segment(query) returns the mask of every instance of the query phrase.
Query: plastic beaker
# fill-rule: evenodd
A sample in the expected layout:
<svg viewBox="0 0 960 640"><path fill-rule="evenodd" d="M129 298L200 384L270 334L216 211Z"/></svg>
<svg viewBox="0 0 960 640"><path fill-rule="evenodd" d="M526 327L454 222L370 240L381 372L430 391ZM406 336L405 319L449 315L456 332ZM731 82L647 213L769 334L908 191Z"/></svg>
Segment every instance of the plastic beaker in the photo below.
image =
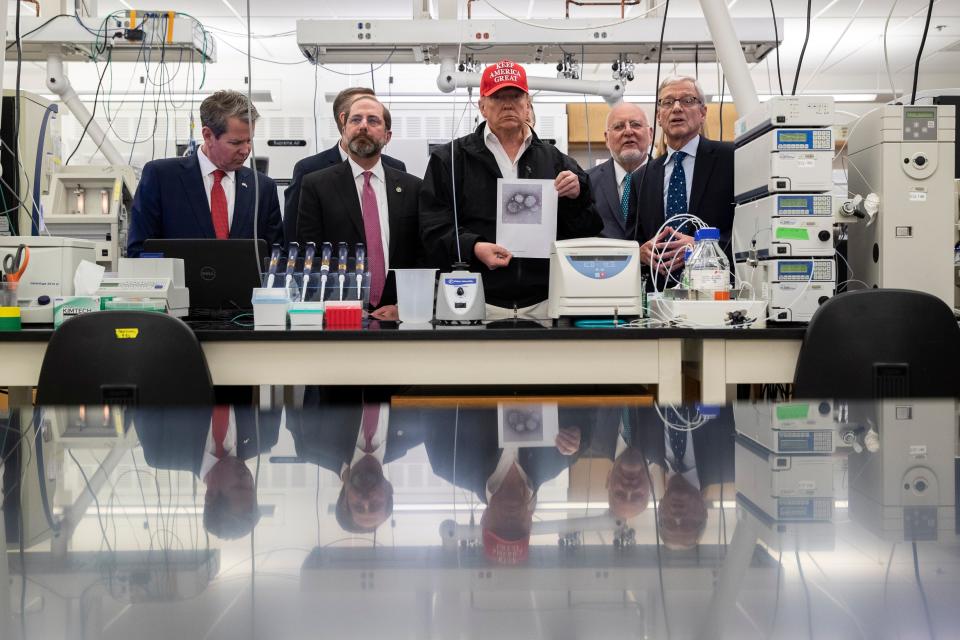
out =
<svg viewBox="0 0 960 640"><path fill-rule="evenodd" d="M393 269L395 274L398 303L398 314L401 322L422 323L428 323L433 319L436 269Z"/></svg>

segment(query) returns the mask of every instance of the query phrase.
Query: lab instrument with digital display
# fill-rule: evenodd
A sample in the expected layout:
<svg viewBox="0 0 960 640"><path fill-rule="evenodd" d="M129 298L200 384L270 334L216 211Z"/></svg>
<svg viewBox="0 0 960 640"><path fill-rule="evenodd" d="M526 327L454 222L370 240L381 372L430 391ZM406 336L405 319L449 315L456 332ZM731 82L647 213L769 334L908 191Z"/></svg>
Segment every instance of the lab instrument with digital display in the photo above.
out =
<svg viewBox="0 0 960 640"><path fill-rule="evenodd" d="M834 242L834 209L840 204L834 202L834 195L825 194L776 194L738 205L735 210L733 229L734 260L738 263L753 259L762 259L782 257L833 257L835 253Z"/></svg>
<svg viewBox="0 0 960 640"><path fill-rule="evenodd" d="M564 316L642 316L644 291L640 271L639 244L635 241L600 238L581 238L555 241L551 253L548 305L550 318L557 319Z"/></svg>
<svg viewBox="0 0 960 640"><path fill-rule="evenodd" d="M737 276L752 286L757 296L768 302L767 313L768 320L783 322L808 322L819 307L836 293L836 262L831 258L804 258L761 260L755 264L748 262L737 262Z"/></svg>
<svg viewBox="0 0 960 640"><path fill-rule="evenodd" d="M180 258L120 258L117 275L104 276L96 293L102 300L111 299L118 304L151 301L160 301L168 314L177 317L186 317L189 311L189 290L185 287L184 262Z"/></svg>
<svg viewBox="0 0 960 640"><path fill-rule="evenodd" d="M831 190L833 184L832 163L834 154L832 131L828 128L805 128L801 129L775 129L746 142L738 141L735 156L734 194L738 202L781 192L826 192Z"/></svg>
<svg viewBox="0 0 960 640"><path fill-rule="evenodd" d="M74 296L74 275L81 261L95 262L95 243L89 240L44 236L0 236L0 260L9 255L15 254L21 244L28 246L30 250L30 261L20 278L17 293L23 323L41 323L52 324L54 320L54 300L58 297Z"/></svg>

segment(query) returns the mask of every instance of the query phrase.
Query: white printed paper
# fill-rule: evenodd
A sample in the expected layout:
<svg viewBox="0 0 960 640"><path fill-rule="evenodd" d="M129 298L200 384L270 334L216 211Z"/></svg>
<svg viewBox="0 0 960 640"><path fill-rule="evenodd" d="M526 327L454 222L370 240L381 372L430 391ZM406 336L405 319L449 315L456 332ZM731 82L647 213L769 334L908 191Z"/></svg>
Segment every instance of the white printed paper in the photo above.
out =
<svg viewBox="0 0 960 640"><path fill-rule="evenodd" d="M559 431L558 405L554 403L498 403L498 443L500 448L515 447L555 447Z"/></svg>
<svg viewBox="0 0 960 640"><path fill-rule="evenodd" d="M508 180L500 178L497 182L497 220L496 243L508 249L515 257L530 258L549 258L557 229L557 193L553 180L542 180L528 179Z"/></svg>

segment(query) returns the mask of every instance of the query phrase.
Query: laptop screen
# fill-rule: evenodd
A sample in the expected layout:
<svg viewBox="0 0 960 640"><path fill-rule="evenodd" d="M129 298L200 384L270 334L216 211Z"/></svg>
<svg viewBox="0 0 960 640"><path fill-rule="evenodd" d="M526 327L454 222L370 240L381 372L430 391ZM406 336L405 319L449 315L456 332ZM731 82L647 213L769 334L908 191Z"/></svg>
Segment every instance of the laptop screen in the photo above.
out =
<svg viewBox="0 0 960 640"><path fill-rule="evenodd" d="M181 258L184 262L185 283L190 291L190 310L223 311L252 308L252 289L261 286L261 278L253 239L146 239L141 257ZM269 257L267 241L258 239L260 264Z"/></svg>

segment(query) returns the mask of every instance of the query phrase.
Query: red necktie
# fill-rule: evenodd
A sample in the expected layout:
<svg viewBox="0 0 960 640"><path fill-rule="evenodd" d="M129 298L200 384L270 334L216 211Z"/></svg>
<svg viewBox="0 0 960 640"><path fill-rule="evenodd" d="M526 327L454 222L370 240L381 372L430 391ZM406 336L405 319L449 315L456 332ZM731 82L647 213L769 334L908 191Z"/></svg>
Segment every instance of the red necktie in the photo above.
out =
<svg viewBox="0 0 960 640"><path fill-rule="evenodd" d="M362 421L362 432L365 442L363 449L364 452L369 453L374 450L373 444L373 440L376 434L379 418L379 405L375 404L363 404Z"/></svg>
<svg viewBox="0 0 960 640"><path fill-rule="evenodd" d="M226 405L217 405L213 407L212 422L212 430L215 446L215 457L221 459L225 456L226 452L223 444L229 428L229 421L230 407Z"/></svg>
<svg viewBox="0 0 960 640"><path fill-rule="evenodd" d="M214 183L212 187L210 200L211 208L212 221L215 233L217 239L228 239L229 233L228 210L226 196L221 181L226 175L224 171L218 169L213 172L214 178Z"/></svg>
<svg viewBox="0 0 960 640"><path fill-rule="evenodd" d="M378 306L384 287L386 272L379 213L376 195L370 181L372 175L371 171L363 171L364 181L361 201L362 213L367 248L368 268L371 275L370 302L372 306Z"/></svg>

